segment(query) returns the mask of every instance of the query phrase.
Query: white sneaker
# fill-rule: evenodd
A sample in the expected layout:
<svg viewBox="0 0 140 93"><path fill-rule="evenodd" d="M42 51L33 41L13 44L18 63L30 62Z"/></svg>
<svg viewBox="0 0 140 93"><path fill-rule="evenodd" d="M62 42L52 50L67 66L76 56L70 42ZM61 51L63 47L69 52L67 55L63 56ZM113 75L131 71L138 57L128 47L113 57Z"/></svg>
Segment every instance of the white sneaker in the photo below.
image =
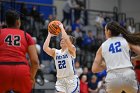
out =
<svg viewBox="0 0 140 93"><path fill-rule="evenodd" d="M46 83L50 82L48 80L44 79L44 82Z"/></svg>
<svg viewBox="0 0 140 93"><path fill-rule="evenodd" d="M39 79L37 79L37 82L41 82L41 80Z"/></svg>
<svg viewBox="0 0 140 93"><path fill-rule="evenodd" d="M42 64L40 65L41 69L44 69L45 67L46 66Z"/></svg>

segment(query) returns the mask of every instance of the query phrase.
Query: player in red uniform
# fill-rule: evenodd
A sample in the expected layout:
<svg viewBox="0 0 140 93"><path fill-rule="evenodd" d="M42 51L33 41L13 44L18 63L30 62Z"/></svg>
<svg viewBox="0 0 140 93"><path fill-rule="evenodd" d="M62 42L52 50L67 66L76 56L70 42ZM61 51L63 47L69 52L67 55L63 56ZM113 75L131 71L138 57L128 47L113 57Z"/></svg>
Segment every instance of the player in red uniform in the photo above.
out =
<svg viewBox="0 0 140 93"><path fill-rule="evenodd" d="M0 29L0 93L8 93L6 92L12 90L19 93L31 93L32 88L34 80L35 75L38 68L38 59L34 41L32 39L30 35L19 29L20 25L20 18L18 14L14 11L11 10L5 13L7 14L5 15L6 19L6 23L8 27L9 28ZM26 59L26 53L28 53L30 58L31 63L31 67L29 67L28 62Z"/></svg>
<svg viewBox="0 0 140 93"><path fill-rule="evenodd" d="M140 55L136 56L131 58L134 66L135 67L134 71L135 70L138 82L140 83Z"/></svg>

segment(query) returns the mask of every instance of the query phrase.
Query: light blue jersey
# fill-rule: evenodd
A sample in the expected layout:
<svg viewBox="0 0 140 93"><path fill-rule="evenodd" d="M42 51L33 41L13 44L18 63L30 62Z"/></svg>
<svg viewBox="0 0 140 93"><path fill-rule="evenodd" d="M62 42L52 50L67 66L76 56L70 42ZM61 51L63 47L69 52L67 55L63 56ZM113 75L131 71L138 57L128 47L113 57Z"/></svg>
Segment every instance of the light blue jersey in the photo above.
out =
<svg viewBox="0 0 140 93"><path fill-rule="evenodd" d="M127 93L137 93L138 89L137 83L134 70L131 68L133 67L131 62L130 59L130 49L129 45L126 40L122 37L112 37L108 39L102 44L102 55L105 61L107 69L108 72L105 80L106 84L106 89L107 93L122 93L122 91L125 91Z"/></svg>
<svg viewBox="0 0 140 93"><path fill-rule="evenodd" d="M61 92L59 91L66 93L77 93L81 92L79 90L79 80L77 75L76 75L74 62L75 58L76 57L73 57L69 52L67 48L65 51L55 49L55 57L54 57L56 69L57 69L57 81L55 87L57 92Z"/></svg>
<svg viewBox="0 0 140 93"><path fill-rule="evenodd" d="M102 55L106 63L107 69L108 72L110 70L122 68L133 67L131 62L130 59L130 49L128 44L126 40L122 37L112 37L108 39L102 44Z"/></svg>
<svg viewBox="0 0 140 93"><path fill-rule="evenodd" d="M57 69L57 78L62 78L66 77L73 76L76 74L75 71L74 61L75 57L73 57L69 52L67 48L65 51L55 49L55 57L54 57L56 69Z"/></svg>

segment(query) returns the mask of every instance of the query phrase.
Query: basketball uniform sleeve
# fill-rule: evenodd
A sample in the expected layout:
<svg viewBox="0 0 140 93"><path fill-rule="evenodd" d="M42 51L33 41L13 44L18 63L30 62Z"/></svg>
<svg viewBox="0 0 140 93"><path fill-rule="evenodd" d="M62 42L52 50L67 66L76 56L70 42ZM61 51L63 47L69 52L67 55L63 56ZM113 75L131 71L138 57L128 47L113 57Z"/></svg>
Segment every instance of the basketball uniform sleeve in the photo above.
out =
<svg viewBox="0 0 140 93"><path fill-rule="evenodd" d="M35 42L32 38L27 32L26 34L27 42L28 46L36 44L35 43Z"/></svg>

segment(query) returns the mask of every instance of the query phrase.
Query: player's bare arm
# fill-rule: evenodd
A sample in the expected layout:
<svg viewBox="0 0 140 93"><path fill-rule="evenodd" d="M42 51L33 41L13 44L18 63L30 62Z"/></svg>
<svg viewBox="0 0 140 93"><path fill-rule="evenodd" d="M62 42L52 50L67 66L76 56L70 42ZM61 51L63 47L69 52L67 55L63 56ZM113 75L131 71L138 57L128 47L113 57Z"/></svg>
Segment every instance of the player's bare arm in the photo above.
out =
<svg viewBox="0 0 140 93"><path fill-rule="evenodd" d="M76 49L77 48L73 47L73 45L70 40L69 37L65 31L64 27L63 29L63 24L61 22L59 26L60 27L62 34L62 38L66 40L65 41L67 45L68 49L72 55L73 56L75 57L76 55Z"/></svg>
<svg viewBox="0 0 140 93"><path fill-rule="evenodd" d="M105 62L103 60L101 47L100 47L97 52L96 55L96 56L93 63L92 68L92 72L95 73L103 71L105 68L106 70Z"/></svg>
<svg viewBox="0 0 140 93"><path fill-rule="evenodd" d="M39 67L39 62L36 49L35 45L32 45L28 47L28 53L30 58L31 64L31 72L30 70L31 74L31 78L33 81L34 84L35 80L34 81L36 73Z"/></svg>
<svg viewBox="0 0 140 93"><path fill-rule="evenodd" d="M55 56L55 50L49 47L50 40L53 35L49 32L48 31L48 35L47 38L44 43L43 48L44 51L49 55L53 57Z"/></svg>
<svg viewBox="0 0 140 93"><path fill-rule="evenodd" d="M129 44L131 50L137 54L140 55L140 46L131 44Z"/></svg>

